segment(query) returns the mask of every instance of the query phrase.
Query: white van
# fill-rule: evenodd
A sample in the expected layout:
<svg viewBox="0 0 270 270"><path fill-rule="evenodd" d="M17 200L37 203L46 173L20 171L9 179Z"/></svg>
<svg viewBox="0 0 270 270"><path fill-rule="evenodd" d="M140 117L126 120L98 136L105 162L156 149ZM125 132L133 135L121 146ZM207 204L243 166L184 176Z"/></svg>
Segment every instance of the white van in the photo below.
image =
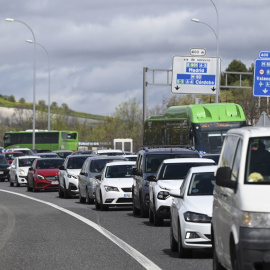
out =
<svg viewBox="0 0 270 270"><path fill-rule="evenodd" d="M216 184L214 190L214 195L212 225L211 229L214 254L213 263L214 269L254 269L270 269L270 151L270 128L262 127L244 127L242 128L229 130L226 136L221 153L216 174Z"/></svg>

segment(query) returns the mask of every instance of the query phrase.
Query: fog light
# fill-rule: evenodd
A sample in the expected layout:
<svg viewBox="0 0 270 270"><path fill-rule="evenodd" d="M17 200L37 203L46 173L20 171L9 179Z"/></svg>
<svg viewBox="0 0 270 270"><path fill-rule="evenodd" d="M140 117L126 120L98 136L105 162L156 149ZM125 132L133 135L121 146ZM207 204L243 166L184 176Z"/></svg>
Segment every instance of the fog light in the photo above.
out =
<svg viewBox="0 0 270 270"><path fill-rule="evenodd" d="M198 233L192 232L188 232L187 231L186 236L185 238L188 239L201 238L196 234Z"/></svg>

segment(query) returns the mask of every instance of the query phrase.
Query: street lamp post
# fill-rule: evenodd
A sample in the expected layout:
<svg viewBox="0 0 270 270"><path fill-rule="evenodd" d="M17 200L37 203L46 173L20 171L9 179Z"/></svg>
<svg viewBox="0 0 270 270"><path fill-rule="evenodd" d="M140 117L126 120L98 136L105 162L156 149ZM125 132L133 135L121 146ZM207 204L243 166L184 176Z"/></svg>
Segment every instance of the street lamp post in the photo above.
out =
<svg viewBox="0 0 270 270"><path fill-rule="evenodd" d="M33 72L33 123L32 140L32 149L35 149L35 116L36 112L35 111L36 87L36 41L34 33L30 27L25 23L21 21L13 19L14 18L7 18L6 21L10 22L14 22L15 21L24 24L31 32L33 36L34 43L34 47Z"/></svg>
<svg viewBox="0 0 270 270"><path fill-rule="evenodd" d="M204 24L205 25L210 28L213 32L216 38L217 43L217 47L216 64L216 88L215 103L216 103L220 102L218 101L219 91L219 58L218 60L219 56L219 47L218 43L219 45L218 35L212 27L208 24L197 19L191 19L191 21L198 23Z"/></svg>
<svg viewBox="0 0 270 270"><path fill-rule="evenodd" d="M48 131L50 131L50 59L49 54L45 47L42 45L38 43L34 43L37 45L38 45L44 49L47 55L48 59ZM26 42L34 44L33 43L35 42L31 40L26 40Z"/></svg>

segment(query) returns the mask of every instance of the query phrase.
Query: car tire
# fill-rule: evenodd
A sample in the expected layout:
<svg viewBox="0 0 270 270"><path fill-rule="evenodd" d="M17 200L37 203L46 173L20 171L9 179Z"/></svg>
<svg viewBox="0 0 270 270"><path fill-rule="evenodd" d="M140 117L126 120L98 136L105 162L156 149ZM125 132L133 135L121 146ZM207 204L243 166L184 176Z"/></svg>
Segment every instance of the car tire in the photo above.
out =
<svg viewBox="0 0 270 270"><path fill-rule="evenodd" d="M143 218L147 218L149 213L147 212L149 211L144 209L142 200L140 197L140 217Z"/></svg>
<svg viewBox="0 0 270 270"><path fill-rule="evenodd" d="M154 226L161 226L163 223L163 219L158 216L154 208L153 214Z"/></svg>
<svg viewBox="0 0 270 270"><path fill-rule="evenodd" d="M102 194L100 192L100 207L101 211L107 211L108 209L108 207L103 204Z"/></svg>
<svg viewBox="0 0 270 270"><path fill-rule="evenodd" d="M32 191L33 189L33 188L29 186L28 181L27 184L27 191Z"/></svg>
<svg viewBox="0 0 270 270"><path fill-rule="evenodd" d="M91 199L89 196L88 190L86 187L86 203L89 204L93 204L94 203L94 199Z"/></svg>
<svg viewBox="0 0 270 270"><path fill-rule="evenodd" d="M17 181L15 181L16 183L16 187L20 187L20 184L18 183L18 179L17 176L15 180Z"/></svg>
<svg viewBox="0 0 270 270"><path fill-rule="evenodd" d="M86 198L81 196L81 192L79 188L79 199L80 203L85 203L86 199Z"/></svg>
<svg viewBox="0 0 270 270"><path fill-rule="evenodd" d="M13 187L14 185L14 183L10 181L10 186Z"/></svg>
<svg viewBox="0 0 270 270"><path fill-rule="evenodd" d="M59 184L58 192L59 198L63 198L64 196L64 192L62 190L60 185Z"/></svg>
<svg viewBox="0 0 270 270"><path fill-rule="evenodd" d="M33 192L37 192L37 190L35 186L35 182L33 178L33 186L32 190Z"/></svg>
<svg viewBox="0 0 270 270"><path fill-rule="evenodd" d="M170 232L170 248L172 252L177 252L178 250L178 244L173 235L173 232L172 223L171 221Z"/></svg>
<svg viewBox="0 0 270 270"><path fill-rule="evenodd" d="M140 214L140 210L136 207L134 200L134 193L132 197L133 197L132 211L134 216L138 216Z"/></svg>
<svg viewBox="0 0 270 270"><path fill-rule="evenodd" d="M153 223L154 221L153 210L152 212L151 207L149 207L149 223Z"/></svg>
<svg viewBox="0 0 270 270"><path fill-rule="evenodd" d="M71 195L69 189L66 188L65 183L64 186L64 198L66 199L70 199L71 197Z"/></svg>
<svg viewBox="0 0 270 270"><path fill-rule="evenodd" d="M192 251L191 249L187 249L183 247L182 243L181 230L180 224L178 224L178 254L179 258L190 258L192 255Z"/></svg>
<svg viewBox="0 0 270 270"><path fill-rule="evenodd" d="M95 200L95 206L96 210L99 210L100 208L100 202L99 204L96 198Z"/></svg>

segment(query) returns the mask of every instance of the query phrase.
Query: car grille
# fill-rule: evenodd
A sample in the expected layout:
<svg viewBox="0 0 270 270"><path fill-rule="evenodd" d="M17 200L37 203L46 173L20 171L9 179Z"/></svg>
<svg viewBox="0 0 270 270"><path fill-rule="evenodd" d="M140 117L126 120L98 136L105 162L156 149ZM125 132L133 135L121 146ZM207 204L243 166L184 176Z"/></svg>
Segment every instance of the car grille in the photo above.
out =
<svg viewBox="0 0 270 270"><path fill-rule="evenodd" d="M117 203L131 203L132 202L132 198L119 198L117 201Z"/></svg>
<svg viewBox="0 0 270 270"><path fill-rule="evenodd" d="M132 188L120 188L125 192L132 192Z"/></svg>
<svg viewBox="0 0 270 270"><path fill-rule="evenodd" d="M205 234L206 237L211 240L211 234Z"/></svg>
<svg viewBox="0 0 270 270"><path fill-rule="evenodd" d="M58 180L58 176L47 176L46 179L48 181L57 181Z"/></svg>

